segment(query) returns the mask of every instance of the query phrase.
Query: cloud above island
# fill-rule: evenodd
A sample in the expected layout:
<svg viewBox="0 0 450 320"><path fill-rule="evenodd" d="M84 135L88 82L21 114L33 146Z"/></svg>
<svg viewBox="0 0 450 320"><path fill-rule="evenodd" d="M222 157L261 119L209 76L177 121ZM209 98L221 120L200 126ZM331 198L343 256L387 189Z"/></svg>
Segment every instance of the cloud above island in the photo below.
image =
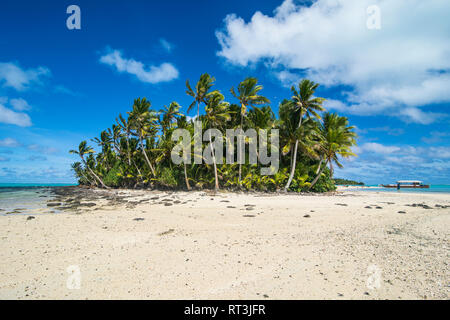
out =
<svg viewBox="0 0 450 320"><path fill-rule="evenodd" d="M5 87L9 87L13 88L18 91L23 91L30 88L31 85L36 84L41 84L44 77L49 76L51 71L45 67L40 67L28 69L24 69L20 67L17 63L9 62L0 62L0 83Z"/></svg>
<svg viewBox="0 0 450 320"><path fill-rule="evenodd" d="M354 147L353 150L357 155L357 159L342 159L345 168L335 168L336 171L335 176L359 180L363 179L366 183L371 184L388 183L402 179L416 179L420 176L428 182L432 181L436 183L448 183L450 176L450 147L446 146L434 147L416 147L408 145L387 145L379 143L364 143L360 146Z"/></svg>
<svg viewBox="0 0 450 320"><path fill-rule="evenodd" d="M0 123L10 124L15 125L22 127L28 127L32 125L31 119L28 114L27 114L23 112L17 112L6 107L4 103L0 100ZM19 105L23 107L20 102Z"/></svg>
<svg viewBox="0 0 450 320"><path fill-rule="evenodd" d="M151 65L147 66L143 63L130 58L125 58L120 50L109 50L105 55L101 56L99 61L103 64L111 66L120 73L127 73L133 75L142 82L154 84L164 82L168 82L178 78L179 73L175 66L170 63L163 63L158 66Z"/></svg>
<svg viewBox="0 0 450 320"><path fill-rule="evenodd" d="M408 0L316 0L309 7L290 0L285 0L270 16L257 11L248 22L234 14L226 16L224 29L215 32L221 48L217 54L231 64L245 67L263 62L284 84L292 84L304 76L329 87L343 86L342 97L325 102L328 108L351 114L370 116L384 114L397 117L404 121L427 125L441 119L443 115L426 109L428 105L450 102L450 43L449 39L450 21L446 17L450 9L450 2L437 0L424 1ZM368 7L375 4L380 8L381 29L367 29Z"/></svg>

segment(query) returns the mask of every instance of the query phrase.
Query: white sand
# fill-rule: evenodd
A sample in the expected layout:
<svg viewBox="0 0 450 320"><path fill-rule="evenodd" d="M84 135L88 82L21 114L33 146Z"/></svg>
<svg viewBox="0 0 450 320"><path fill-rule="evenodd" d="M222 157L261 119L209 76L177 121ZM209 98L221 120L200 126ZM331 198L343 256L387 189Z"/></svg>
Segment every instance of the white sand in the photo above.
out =
<svg viewBox="0 0 450 320"><path fill-rule="evenodd" d="M35 219L27 221L24 215L0 216L0 299L282 299L448 299L450 295L449 256L450 209L411 207L404 204L418 203L450 205L450 194L404 194L357 191L347 191L340 195L311 196L289 195L268 196L221 193L215 196L200 192L167 194L162 192L119 191L124 194L131 194L141 199L157 195L189 202L165 206L161 204L144 203L128 210L124 205L84 210L82 214L57 214L35 215ZM73 264L81 271L81 289L68 289L66 284L69 274L66 269ZM383 209L366 209L367 205L378 205ZM255 205L254 210L246 210L245 204ZM145 218L137 222L133 218Z"/></svg>

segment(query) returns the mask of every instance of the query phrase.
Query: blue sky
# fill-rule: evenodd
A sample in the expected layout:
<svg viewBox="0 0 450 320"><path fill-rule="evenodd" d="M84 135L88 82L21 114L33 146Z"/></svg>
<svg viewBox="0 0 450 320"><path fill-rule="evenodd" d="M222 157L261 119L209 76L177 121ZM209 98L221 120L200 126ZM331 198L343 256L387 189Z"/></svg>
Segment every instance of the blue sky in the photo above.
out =
<svg viewBox="0 0 450 320"><path fill-rule="evenodd" d="M0 182L74 182L69 164L77 158L67 153L82 140L89 140L113 123L118 114L130 110L134 97L148 97L156 110L173 101L179 102L185 111L191 100L185 93L185 80L195 82L201 73L208 72L217 79L216 86L233 102L229 89L248 76L256 76L264 86L263 92L271 100L275 112L281 99L290 97L290 86L305 76L322 84L316 94L327 98L326 107L348 117L359 133L357 158L343 162L346 168L337 170L336 176L361 180L367 183L383 183L401 179L418 178L434 184L450 183L450 72L450 23L446 16L450 9L449 1L326 0L308 1L110 1L41 1L4 0L0 4ZM66 26L66 8L73 3L81 8L81 30L69 30ZM379 9L379 20L371 8L371 4ZM380 21L379 29L372 21Z"/></svg>

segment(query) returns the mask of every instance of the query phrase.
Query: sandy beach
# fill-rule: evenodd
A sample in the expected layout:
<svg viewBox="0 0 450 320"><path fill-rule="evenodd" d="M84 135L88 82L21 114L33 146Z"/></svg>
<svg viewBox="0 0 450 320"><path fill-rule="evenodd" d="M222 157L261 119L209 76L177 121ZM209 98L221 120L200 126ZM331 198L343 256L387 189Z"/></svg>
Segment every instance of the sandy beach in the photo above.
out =
<svg viewBox="0 0 450 320"><path fill-rule="evenodd" d="M112 191L88 190L79 195L76 190L49 200L49 209L61 207L61 213L43 212L35 215L11 214L0 216L0 299L448 299L450 295L449 251L450 239L450 194L387 193L368 191L343 191L332 194L312 195L239 194L233 193L140 191L116 190ZM80 270L80 289L66 286L71 275L68 270Z"/></svg>

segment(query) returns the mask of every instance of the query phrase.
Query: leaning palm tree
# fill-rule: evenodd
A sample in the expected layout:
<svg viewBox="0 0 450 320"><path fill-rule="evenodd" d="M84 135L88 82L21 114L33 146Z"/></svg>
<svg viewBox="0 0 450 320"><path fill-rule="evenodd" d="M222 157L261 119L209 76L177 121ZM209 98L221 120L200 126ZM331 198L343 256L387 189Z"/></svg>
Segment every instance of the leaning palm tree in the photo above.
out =
<svg viewBox="0 0 450 320"><path fill-rule="evenodd" d="M153 166L148 157L143 141L147 138L149 134L155 131L157 117L155 112L152 110L150 110L150 102L146 100L146 98L141 99L139 98L134 100L133 109L131 112L128 112L129 116L129 120L131 123L131 128L135 130L134 134L138 137L141 149L145 159L153 175L156 176L155 170Z"/></svg>
<svg viewBox="0 0 450 320"><path fill-rule="evenodd" d="M191 87L188 79L186 82L186 86L187 88L186 93L194 98L194 100L188 108L187 110L188 114L197 103L197 117L199 117L200 107L200 103L202 102L206 104L206 101L209 95L213 94L217 91L209 92L209 91L214 84L215 78L211 76L207 73L200 75L200 78L195 87L195 92Z"/></svg>
<svg viewBox="0 0 450 320"><path fill-rule="evenodd" d="M347 117L341 117L334 113L325 113L323 119L323 121L319 128L320 134L320 151L322 154L325 162L324 164L315 178L311 183L310 188L314 186L320 177L325 167L329 164L330 175L331 179L333 175L333 161L341 169L342 165L339 161L338 156L346 158L357 155L351 152L351 147L356 144L356 134L353 130L354 126L349 126Z"/></svg>
<svg viewBox="0 0 450 320"><path fill-rule="evenodd" d="M214 128L219 129L223 128L225 123L230 120L231 117L229 111L228 112L229 103L224 101L224 97L221 93L217 92L214 94L209 96L207 102L205 109L206 113L203 119L204 124L206 128ZM215 183L215 189L218 190L219 188L218 174L217 171L216 156L212 141L211 135L209 135L209 140L211 148L211 154L213 162L214 169Z"/></svg>
<svg viewBox="0 0 450 320"><path fill-rule="evenodd" d="M94 150L89 146L87 146L87 142L86 141L82 141L79 145L78 151L76 150L70 150L69 153L74 154L78 154L80 157L82 161L85 166L89 171L100 183L104 188L109 189L98 176L90 167L87 163L84 157L86 154L90 154L94 153Z"/></svg>
<svg viewBox="0 0 450 320"><path fill-rule="evenodd" d="M324 110L322 104L326 99L314 96L315 90L320 85L304 78L298 85L299 91L296 90L295 86L292 86L291 89L293 95L291 99L288 103L291 108L294 117L297 118L298 116L298 124L297 128L301 127L304 116L311 117L311 115L319 119L321 119L317 112ZM287 191L292 181L295 171L297 154L298 146L298 139L296 141L292 155L291 169L288 181L285 187L285 191Z"/></svg>
<svg viewBox="0 0 450 320"><path fill-rule="evenodd" d="M231 87L230 91L235 98L238 99L241 106L240 115L240 124L239 128L242 134L244 117L246 117L248 107L260 104L265 104L270 102L267 98L258 94L263 88L263 86L257 84L258 80L252 77L249 77L244 80L240 82L237 88L237 92ZM239 159L239 173L238 182L241 186L242 159ZM242 158L242 152L238 154L240 154Z"/></svg>
<svg viewBox="0 0 450 320"><path fill-rule="evenodd" d="M83 170L81 163L77 161L71 165L72 169L75 173L79 180L83 179L88 183L93 186L95 186L95 185L87 176L84 172L86 170Z"/></svg>

